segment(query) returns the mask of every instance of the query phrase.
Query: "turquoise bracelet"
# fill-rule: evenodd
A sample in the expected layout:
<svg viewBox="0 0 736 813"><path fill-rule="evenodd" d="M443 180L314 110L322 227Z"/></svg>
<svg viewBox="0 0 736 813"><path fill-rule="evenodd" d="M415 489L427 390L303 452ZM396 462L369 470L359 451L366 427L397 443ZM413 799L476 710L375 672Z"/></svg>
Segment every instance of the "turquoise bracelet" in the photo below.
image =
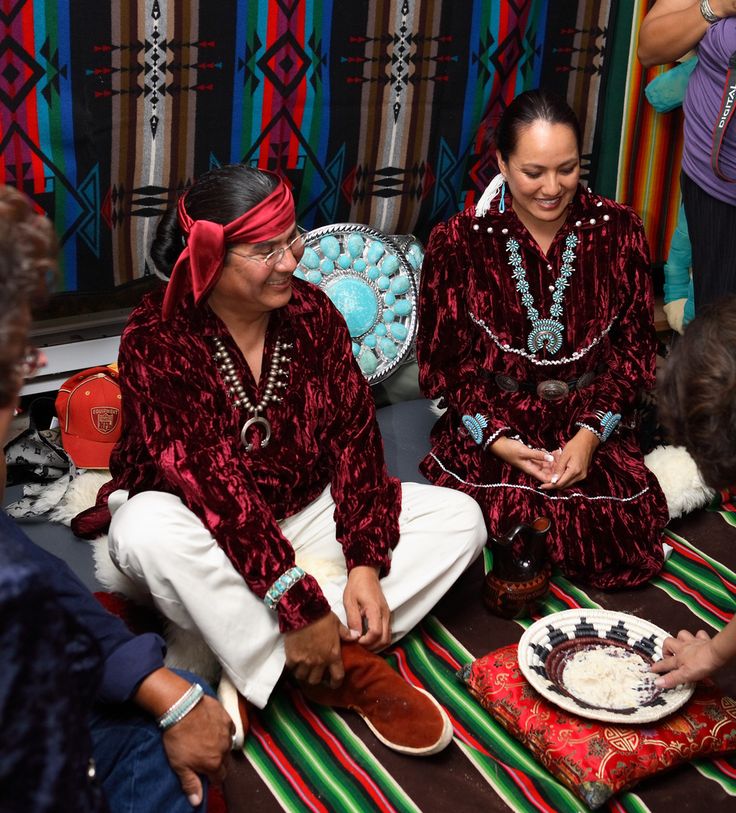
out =
<svg viewBox="0 0 736 813"><path fill-rule="evenodd" d="M275 610L279 602L289 589L307 574L298 566L294 566L288 570L274 582L264 596L264 602L270 609Z"/></svg>
<svg viewBox="0 0 736 813"><path fill-rule="evenodd" d="M596 417L601 421L601 442L607 441L620 422L622 416L618 413L612 413L610 410L605 412L600 411L596 413Z"/></svg>
<svg viewBox="0 0 736 813"><path fill-rule="evenodd" d="M200 684L195 683L191 685L187 691L157 720L157 724L160 729L164 731L171 727L182 719L197 705L204 695L204 690Z"/></svg>
<svg viewBox="0 0 736 813"><path fill-rule="evenodd" d="M467 414L462 416L461 420L465 428L474 441L480 445L483 441L484 432L488 425L488 419L480 413L477 413L473 416Z"/></svg>

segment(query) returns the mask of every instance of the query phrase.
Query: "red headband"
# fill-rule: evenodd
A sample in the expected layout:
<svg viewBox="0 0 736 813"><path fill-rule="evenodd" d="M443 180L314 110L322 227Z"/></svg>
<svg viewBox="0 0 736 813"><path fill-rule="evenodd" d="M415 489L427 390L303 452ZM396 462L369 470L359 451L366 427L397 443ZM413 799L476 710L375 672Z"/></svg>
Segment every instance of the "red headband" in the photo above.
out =
<svg viewBox="0 0 736 813"><path fill-rule="evenodd" d="M180 227L187 237L187 242L172 271L166 291L163 306L163 317L168 320L176 306L189 291L193 291L195 304L199 304L211 291L222 271L228 243L257 243L266 241L280 234L296 221L292 192L282 179L272 173L266 173L278 178L278 186L261 202L230 223L223 226L207 220L192 220L185 208L186 192L179 199L177 208Z"/></svg>

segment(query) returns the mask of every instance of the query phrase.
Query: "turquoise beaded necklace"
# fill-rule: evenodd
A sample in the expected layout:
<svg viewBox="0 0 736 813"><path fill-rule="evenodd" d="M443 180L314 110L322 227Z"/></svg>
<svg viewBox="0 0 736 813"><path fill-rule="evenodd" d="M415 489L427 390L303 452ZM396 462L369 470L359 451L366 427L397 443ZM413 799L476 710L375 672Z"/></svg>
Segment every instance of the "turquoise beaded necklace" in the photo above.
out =
<svg viewBox="0 0 736 813"><path fill-rule="evenodd" d="M575 259L575 248L578 243L577 235L570 233L565 240L565 249L562 254L563 264L560 269L560 274L555 282L552 297L553 303L550 309L550 318L541 318L535 306L533 297L529 289L526 270L522 263L518 241L511 237L507 242L506 247L515 284L532 325L532 329L527 338L527 345L531 353L535 353L544 348L552 355L561 349L564 326L561 321L563 313L564 290L568 285L574 269L572 264Z"/></svg>

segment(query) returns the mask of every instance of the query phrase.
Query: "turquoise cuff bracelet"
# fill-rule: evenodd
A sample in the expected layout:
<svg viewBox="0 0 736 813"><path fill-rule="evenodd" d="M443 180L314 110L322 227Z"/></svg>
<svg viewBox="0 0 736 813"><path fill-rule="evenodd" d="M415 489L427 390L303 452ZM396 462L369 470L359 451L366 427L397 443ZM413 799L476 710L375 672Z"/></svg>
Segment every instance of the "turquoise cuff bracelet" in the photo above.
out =
<svg viewBox="0 0 736 813"><path fill-rule="evenodd" d="M161 731L165 731L170 728L184 718L200 701L204 694L203 687L197 683L193 683L189 688L162 716L158 718L157 724Z"/></svg>
<svg viewBox="0 0 736 813"><path fill-rule="evenodd" d="M605 412L599 411L595 413L596 418L600 421L600 430L593 427L588 423L577 421L576 425L589 431L598 437L599 441L603 443L607 441L615 430L620 422L622 416L618 413L612 413L610 410Z"/></svg>
<svg viewBox="0 0 736 813"><path fill-rule="evenodd" d="M476 413L475 416L465 415L461 419L464 426L474 441L480 445L483 441L484 430L488 427L488 419L480 413Z"/></svg>
<svg viewBox="0 0 736 813"><path fill-rule="evenodd" d="M264 596L264 602L271 610L275 610L279 602L288 590L301 579L305 577L306 573L299 566L294 566L288 570L274 582Z"/></svg>
<svg viewBox="0 0 736 813"><path fill-rule="evenodd" d="M601 425L601 442L607 441L618 425L621 420L621 415L617 413L613 413L610 411L604 412L597 412L596 415L600 421Z"/></svg>

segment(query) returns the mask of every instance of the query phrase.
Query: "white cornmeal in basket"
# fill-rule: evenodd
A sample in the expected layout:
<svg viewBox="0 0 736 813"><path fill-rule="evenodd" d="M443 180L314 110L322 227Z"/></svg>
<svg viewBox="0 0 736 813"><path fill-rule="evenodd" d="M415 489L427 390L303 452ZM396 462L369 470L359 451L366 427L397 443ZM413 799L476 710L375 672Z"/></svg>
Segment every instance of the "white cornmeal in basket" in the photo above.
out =
<svg viewBox="0 0 736 813"><path fill-rule="evenodd" d="M609 709L619 709L636 708L642 703L650 699L655 691L654 683L655 675L650 672L650 668L643 658L635 652L614 646L598 646L576 652L566 661L562 674L562 682L566 690L577 699L589 705Z"/></svg>

